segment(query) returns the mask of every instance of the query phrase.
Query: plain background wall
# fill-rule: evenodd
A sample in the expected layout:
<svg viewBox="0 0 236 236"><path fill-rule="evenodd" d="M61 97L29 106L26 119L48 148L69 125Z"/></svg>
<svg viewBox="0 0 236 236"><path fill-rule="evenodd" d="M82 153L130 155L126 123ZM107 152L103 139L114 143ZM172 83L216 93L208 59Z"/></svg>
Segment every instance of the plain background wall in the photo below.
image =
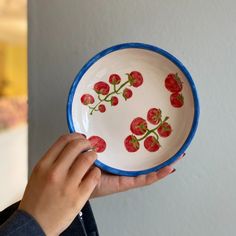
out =
<svg viewBox="0 0 236 236"><path fill-rule="evenodd" d="M29 98L30 102L29 139L29 161L30 169L59 134L67 132L66 115L66 103L68 91L75 76L84 63L100 50L118 43L133 41L143 42L153 44L165 49L179 58L191 72L199 92L201 107L201 116L199 129L193 143L187 152L186 158L176 165L177 171L163 181L149 187L94 200L92 203L101 235L106 236L131 236L135 235L164 236L228 236L235 235L234 227L236 216L236 188L235 184L236 172L235 137L236 125L235 120L236 112L235 108L236 72L236 32L235 28L236 16L236 3L232 0L180 0L176 1L166 0L92 0L88 1L76 0L58 0L44 1L30 0L29 5Z"/></svg>

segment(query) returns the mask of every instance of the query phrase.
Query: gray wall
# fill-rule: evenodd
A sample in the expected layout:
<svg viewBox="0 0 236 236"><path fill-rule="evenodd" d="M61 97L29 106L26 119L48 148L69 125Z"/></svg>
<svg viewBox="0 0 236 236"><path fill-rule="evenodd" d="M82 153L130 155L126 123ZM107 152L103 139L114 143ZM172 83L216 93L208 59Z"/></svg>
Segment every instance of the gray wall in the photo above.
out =
<svg viewBox="0 0 236 236"><path fill-rule="evenodd" d="M236 125L235 120L236 112L235 108L236 68L236 33L235 29L236 15L236 5L234 0L180 0L176 1L166 0L89 0L85 1L79 0L56 0L44 1L30 0L29 5L29 94L30 105L29 114L29 164L31 168L58 135L67 131L66 116L65 108L68 91L76 73L89 58L99 51L114 44L130 41L138 41L157 45L176 55L189 69L196 83L199 93L201 104L201 118L198 132L184 160L177 164L177 171L162 182L149 187L95 200L92 203L100 231L102 236L131 236L135 235L188 236L228 236L235 235L234 225L236 217L236 188L235 184L236 172L235 137Z"/></svg>

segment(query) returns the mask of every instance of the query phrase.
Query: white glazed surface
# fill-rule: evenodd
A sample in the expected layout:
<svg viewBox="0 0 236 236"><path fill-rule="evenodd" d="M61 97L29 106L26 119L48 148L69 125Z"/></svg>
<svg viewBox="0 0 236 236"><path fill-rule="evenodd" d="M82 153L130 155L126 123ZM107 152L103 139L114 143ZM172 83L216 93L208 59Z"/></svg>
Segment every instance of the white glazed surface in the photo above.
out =
<svg viewBox="0 0 236 236"><path fill-rule="evenodd" d="M98 160L110 167L125 171L136 171L145 170L156 166L164 162L177 153L186 140L191 129L194 115L194 103L191 89L189 84L183 73L173 62L159 54L145 49L129 48L131 49L122 49L111 53L103 57L90 67L83 76L77 86L72 104L72 118L75 130L78 132L84 133L89 137L93 135L97 135L103 138L107 142L107 147L105 151L98 154ZM121 83L128 79L125 74L135 70L142 73L144 80L143 85L137 88L131 87L133 94L132 98L126 101L119 95L119 105L112 107L108 104L105 113L95 112L91 116L89 113L89 108L81 103L80 99L83 94L88 93L92 95L96 98L96 94L93 90L94 84L99 81L108 82L109 75L115 73L120 75L122 79ZM156 152L150 152L145 149L142 142L140 142L140 148L137 152L131 153L126 150L124 146L124 139L131 134L130 128L130 124L134 118L139 117L146 119L146 115L149 109L154 107L162 109L162 117L169 116L168 122L171 126L173 130L170 136L166 138L160 138L159 141L162 147ZM170 73L177 73L183 82L183 88L182 93L184 97L184 105L180 108L174 108L170 103L170 92L165 88L164 83L166 76ZM148 123L148 127L153 128L154 126Z"/></svg>

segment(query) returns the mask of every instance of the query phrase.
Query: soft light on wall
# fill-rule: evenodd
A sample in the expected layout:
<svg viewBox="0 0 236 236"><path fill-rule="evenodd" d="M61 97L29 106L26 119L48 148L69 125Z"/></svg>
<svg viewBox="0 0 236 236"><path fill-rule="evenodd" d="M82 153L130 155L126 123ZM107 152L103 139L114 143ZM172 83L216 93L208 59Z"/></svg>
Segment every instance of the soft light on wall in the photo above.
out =
<svg viewBox="0 0 236 236"><path fill-rule="evenodd" d="M27 127L26 123L27 117L27 58L26 35L27 31L26 10L26 0L0 0L0 184L1 188L0 193L0 211L5 207L15 201L20 199L27 180Z"/></svg>
<svg viewBox="0 0 236 236"><path fill-rule="evenodd" d="M26 39L27 24L26 17L26 0L0 0L0 41L4 41L18 43L25 43Z"/></svg>

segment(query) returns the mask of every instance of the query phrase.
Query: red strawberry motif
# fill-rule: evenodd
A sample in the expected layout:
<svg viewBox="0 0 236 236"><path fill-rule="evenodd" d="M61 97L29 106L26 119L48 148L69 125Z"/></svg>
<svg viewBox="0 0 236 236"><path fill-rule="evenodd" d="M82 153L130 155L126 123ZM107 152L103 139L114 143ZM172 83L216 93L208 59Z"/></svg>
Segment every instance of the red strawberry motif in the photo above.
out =
<svg viewBox="0 0 236 236"><path fill-rule="evenodd" d="M122 94L125 100L130 99L133 95L133 94L132 90L127 87L129 86L138 87L142 85L143 83L143 77L141 73L137 71L133 71L130 73L131 74L127 73L126 74L128 78L122 84L121 82L121 78L118 74L114 73L109 76L109 80L110 86L108 83L101 81L95 83L93 88L94 90L97 94L97 100L96 104L92 106L88 106L90 110L90 115L94 115L92 114L97 111L104 112L106 111L106 106L100 104L110 102L112 106L116 106L119 102L119 101L118 97ZM86 96L81 97L81 101L84 105L93 104L94 102L94 98L90 95L86 94ZM117 86L115 86L119 84L121 85ZM112 96L115 95L117 96Z"/></svg>
<svg viewBox="0 0 236 236"><path fill-rule="evenodd" d="M119 75L117 74L111 74L109 78L109 83L113 84L114 85L119 84L121 81L121 79Z"/></svg>
<svg viewBox="0 0 236 236"><path fill-rule="evenodd" d="M130 128L130 129L133 134L128 136L125 140L124 143L127 151L132 152L136 152L139 148L139 142L143 141L144 139L144 145L145 149L151 152L155 152L158 151L161 146L159 142L159 137L167 137L171 134L172 130L171 125L166 122L169 118L167 115L163 120L162 117L162 112L160 109L156 108L152 108L148 110L147 115L147 120L152 124L156 126L153 128L149 128L146 120L140 117L135 118L131 123ZM142 136L138 138L137 139L137 135Z"/></svg>
<svg viewBox="0 0 236 236"><path fill-rule="evenodd" d="M160 147L160 145L157 139L153 136L148 136L144 141L144 146L148 151L152 152L156 152Z"/></svg>
<svg viewBox="0 0 236 236"><path fill-rule="evenodd" d="M163 122L157 130L159 135L162 137L167 137L171 134L172 130L171 126L166 122Z"/></svg>
<svg viewBox="0 0 236 236"><path fill-rule="evenodd" d="M111 99L111 104L112 106L116 106L117 105L119 101L117 97L116 96L112 96Z"/></svg>
<svg viewBox="0 0 236 236"><path fill-rule="evenodd" d="M156 108L152 108L148 111L147 115L147 119L151 124L156 125L161 121L161 110Z"/></svg>
<svg viewBox="0 0 236 236"><path fill-rule="evenodd" d="M184 102L184 98L182 94L177 93L173 93L172 95L171 93L170 100L170 101L173 107L179 108L183 106Z"/></svg>
<svg viewBox="0 0 236 236"><path fill-rule="evenodd" d="M102 113L103 113L107 110L106 109L105 105L101 104L98 106L98 110Z"/></svg>
<svg viewBox="0 0 236 236"><path fill-rule="evenodd" d="M180 78L177 73L175 74L172 73L168 74L168 75L165 80L165 86L167 89L168 90L173 93L180 92L182 89L182 83Z"/></svg>
<svg viewBox="0 0 236 236"><path fill-rule="evenodd" d="M129 74L128 74L130 85L134 87L138 87L142 85L143 81L143 77L141 73L137 71L133 71Z"/></svg>
<svg viewBox="0 0 236 236"><path fill-rule="evenodd" d="M94 88L95 92L99 94L106 95L109 93L110 87L106 82L101 81L96 83L95 82Z"/></svg>
<svg viewBox="0 0 236 236"><path fill-rule="evenodd" d="M139 149L140 145L138 140L137 139L134 135L130 135L125 139L124 144L125 146L127 151L130 152L135 152Z"/></svg>
<svg viewBox="0 0 236 236"><path fill-rule="evenodd" d="M131 89L125 88L123 92L123 96L125 99L126 100L132 97L133 93Z"/></svg>
<svg viewBox="0 0 236 236"><path fill-rule="evenodd" d="M130 127L131 132L136 135L143 135L147 130L147 124L146 120L142 119L144 118L138 117L134 119L131 124Z"/></svg>
<svg viewBox="0 0 236 236"><path fill-rule="evenodd" d="M94 102L94 97L92 95L88 94L85 94L81 96L81 101L84 105L93 104Z"/></svg>
<svg viewBox="0 0 236 236"><path fill-rule="evenodd" d="M94 151L99 152L99 153L104 151L106 148L106 143L101 137L97 136L91 136L88 140L90 141L92 148L93 146Z"/></svg>

